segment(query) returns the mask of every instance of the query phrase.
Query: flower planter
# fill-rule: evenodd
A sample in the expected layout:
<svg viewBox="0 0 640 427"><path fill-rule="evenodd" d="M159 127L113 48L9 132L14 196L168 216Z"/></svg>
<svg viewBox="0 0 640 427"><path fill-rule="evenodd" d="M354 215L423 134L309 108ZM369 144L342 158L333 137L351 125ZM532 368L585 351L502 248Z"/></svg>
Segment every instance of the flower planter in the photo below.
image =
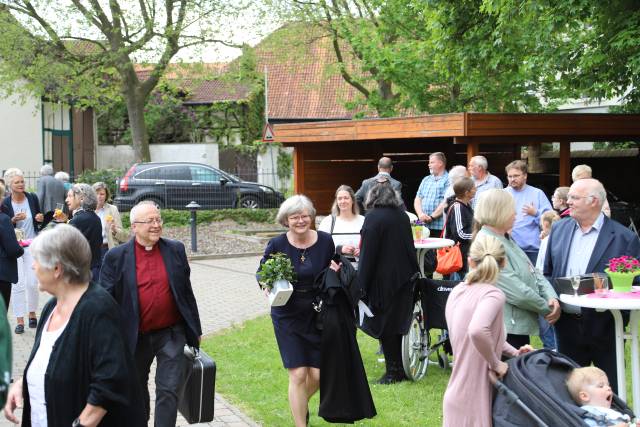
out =
<svg viewBox="0 0 640 427"><path fill-rule="evenodd" d="M280 306L284 306L288 301L290 297L293 292L293 287L289 281L285 280L278 280L274 282L273 286L268 295L270 306L275 307Z"/></svg>
<svg viewBox="0 0 640 427"><path fill-rule="evenodd" d="M610 269L605 269L605 271L611 279L611 290L615 292L632 292L632 286L635 276L639 274L635 272L613 272L608 270Z"/></svg>

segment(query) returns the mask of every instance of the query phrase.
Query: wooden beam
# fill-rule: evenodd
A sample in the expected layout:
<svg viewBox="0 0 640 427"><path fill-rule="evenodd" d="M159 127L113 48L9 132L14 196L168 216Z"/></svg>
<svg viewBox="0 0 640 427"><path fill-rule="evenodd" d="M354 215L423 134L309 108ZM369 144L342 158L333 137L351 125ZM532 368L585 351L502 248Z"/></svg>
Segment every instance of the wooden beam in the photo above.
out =
<svg viewBox="0 0 640 427"><path fill-rule="evenodd" d="M294 147L293 159L294 175L294 194L303 194L305 191L305 182L304 175L305 177L304 158L304 146L301 144L295 144Z"/></svg>
<svg viewBox="0 0 640 427"><path fill-rule="evenodd" d="M480 151L479 148L479 143L475 142L469 142L467 145L466 154L467 152L467 165L470 160L473 157L478 155Z"/></svg>
<svg viewBox="0 0 640 427"><path fill-rule="evenodd" d="M560 142L559 163L559 186L571 186L571 175L570 152L570 142Z"/></svg>

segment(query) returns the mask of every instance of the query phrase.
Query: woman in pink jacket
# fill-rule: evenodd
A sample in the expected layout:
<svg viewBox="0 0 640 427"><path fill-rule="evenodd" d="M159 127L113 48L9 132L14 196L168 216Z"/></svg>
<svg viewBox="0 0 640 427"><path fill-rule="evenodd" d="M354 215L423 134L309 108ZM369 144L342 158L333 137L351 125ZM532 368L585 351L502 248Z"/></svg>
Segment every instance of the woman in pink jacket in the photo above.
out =
<svg viewBox="0 0 640 427"><path fill-rule="evenodd" d="M506 342L506 334L503 321L503 311L505 296L501 290L495 286L501 268L505 262L505 251L499 240L486 234L477 236L471 245L468 259L470 270L464 282L455 287L449 296L445 312L455 361L453 371L443 400L443 426L459 427L468 426L479 427L492 425L492 387L489 375L491 371L498 377L504 376L507 371L507 364L500 359L502 355L514 356L533 350L529 345L516 349Z"/></svg>

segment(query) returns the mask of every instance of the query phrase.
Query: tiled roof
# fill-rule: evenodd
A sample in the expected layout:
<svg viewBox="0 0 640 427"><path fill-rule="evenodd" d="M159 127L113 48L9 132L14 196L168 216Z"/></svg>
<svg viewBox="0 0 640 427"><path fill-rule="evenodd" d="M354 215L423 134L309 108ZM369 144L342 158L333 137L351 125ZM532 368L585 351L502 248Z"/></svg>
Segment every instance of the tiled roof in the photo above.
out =
<svg viewBox="0 0 640 427"><path fill-rule="evenodd" d="M262 71L266 66L268 78L268 99L269 117L273 119L351 119L356 112L346 108L345 104L362 96L334 70L330 71L333 65L335 69L336 59L328 37L316 37L304 31L291 31L286 35L273 41L272 35L255 47L258 60L258 70ZM303 34L308 36L306 40L300 40ZM279 29L277 33L287 29ZM297 53L290 53L295 49Z"/></svg>
<svg viewBox="0 0 640 427"><path fill-rule="evenodd" d="M204 104L225 101L235 101L246 99L250 91L250 87L245 84L217 79L225 71L228 64L222 63L207 63L196 66L185 66L181 64L170 64L164 78L172 81L183 89L188 91L190 95L185 102L185 104ZM145 80L149 75L152 70L152 66L136 64L136 72L140 80Z"/></svg>

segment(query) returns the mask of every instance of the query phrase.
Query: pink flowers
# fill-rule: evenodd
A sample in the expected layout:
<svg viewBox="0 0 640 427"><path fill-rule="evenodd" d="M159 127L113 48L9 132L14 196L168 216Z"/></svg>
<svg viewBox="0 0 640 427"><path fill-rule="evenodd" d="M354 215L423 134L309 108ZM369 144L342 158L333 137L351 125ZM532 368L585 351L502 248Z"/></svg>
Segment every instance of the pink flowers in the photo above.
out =
<svg viewBox="0 0 640 427"><path fill-rule="evenodd" d="M610 272L629 273L640 273L640 263L637 259L627 255L616 258L611 258L608 263L608 268Z"/></svg>

